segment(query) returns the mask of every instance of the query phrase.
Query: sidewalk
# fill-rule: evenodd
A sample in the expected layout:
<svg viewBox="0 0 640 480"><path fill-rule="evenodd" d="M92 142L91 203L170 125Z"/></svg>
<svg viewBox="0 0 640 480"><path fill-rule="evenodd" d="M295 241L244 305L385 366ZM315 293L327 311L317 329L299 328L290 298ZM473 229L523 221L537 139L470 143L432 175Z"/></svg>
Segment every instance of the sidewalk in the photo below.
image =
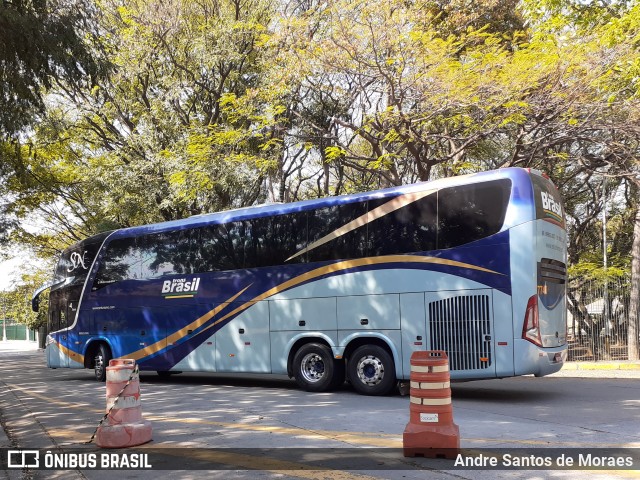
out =
<svg viewBox="0 0 640 480"><path fill-rule="evenodd" d="M585 361L583 362L566 362L562 370L640 370L640 362L622 361Z"/></svg>
<svg viewBox="0 0 640 480"><path fill-rule="evenodd" d="M640 379L640 362L622 361L586 361L584 362L566 362L561 370L549 376L553 377L595 378L636 378Z"/></svg>
<svg viewBox="0 0 640 480"><path fill-rule="evenodd" d="M38 350L38 345L36 341L18 340L8 340L4 341L0 340L0 352L21 352Z"/></svg>
<svg viewBox="0 0 640 480"><path fill-rule="evenodd" d="M38 347L36 342L26 341L4 341L0 340L0 363L3 358L8 359L15 353L26 352L36 352ZM5 449L16 448L17 444L13 443L7 434L5 427L5 421L3 407L4 402L0 402L0 449ZM21 471L13 471L3 470L0 475L0 479L5 480L19 480L23 477ZM4 384L0 377L0 384L4 389ZM7 408L6 403L4 407Z"/></svg>

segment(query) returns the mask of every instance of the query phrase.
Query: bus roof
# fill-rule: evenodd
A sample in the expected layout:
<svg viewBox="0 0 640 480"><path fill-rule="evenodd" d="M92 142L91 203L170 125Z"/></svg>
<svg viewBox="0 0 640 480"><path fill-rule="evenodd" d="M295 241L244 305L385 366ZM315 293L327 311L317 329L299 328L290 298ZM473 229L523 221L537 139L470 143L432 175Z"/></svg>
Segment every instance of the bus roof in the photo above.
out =
<svg viewBox="0 0 640 480"><path fill-rule="evenodd" d="M510 178L515 182L521 182L532 173L539 174L539 172L521 168L512 168L507 168L411 184L373 191L286 203L279 203L267 204L192 216L184 219L170 221L125 228L114 231L110 239L132 237L145 234L184 229L250 219L303 211L367 200L383 198L389 198L403 194L430 189L439 189L454 185L474 183L480 179L485 181L502 178Z"/></svg>

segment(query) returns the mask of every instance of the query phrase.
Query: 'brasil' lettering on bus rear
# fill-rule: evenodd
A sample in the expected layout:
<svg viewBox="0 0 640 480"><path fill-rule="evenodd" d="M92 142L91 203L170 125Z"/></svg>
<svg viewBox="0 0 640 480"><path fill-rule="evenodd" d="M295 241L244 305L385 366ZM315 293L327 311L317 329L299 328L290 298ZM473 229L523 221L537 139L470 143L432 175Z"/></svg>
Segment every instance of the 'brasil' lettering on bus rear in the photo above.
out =
<svg viewBox="0 0 640 480"><path fill-rule="evenodd" d="M198 290L200 282L200 277L196 277L192 279L182 278L164 281L162 288L162 294L179 293L194 293Z"/></svg>
<svg viewBox="0 0 640 480"><path fill-rule="evenodd" d="M562 214L561 204L558 202L556 202L552 195L551 195L546 192L541 192L541 196L543 209L554 213L559 216L563 215Z"/></svg>

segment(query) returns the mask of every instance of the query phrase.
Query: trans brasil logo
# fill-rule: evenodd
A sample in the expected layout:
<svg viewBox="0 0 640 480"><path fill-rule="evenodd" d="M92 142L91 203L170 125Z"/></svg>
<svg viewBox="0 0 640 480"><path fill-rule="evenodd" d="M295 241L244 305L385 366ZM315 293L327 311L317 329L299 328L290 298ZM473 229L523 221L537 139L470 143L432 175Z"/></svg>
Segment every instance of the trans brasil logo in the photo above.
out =
<svg viewBox="0 0 640 480"><path fill-rule="evenodd" d="M193 278L181 278L163 281L161 294L166 298L190 298L196 296L200 283L200 277Z"/></svg>
<svg viewBox="0 0 640 480"><path fill-rule="evenodd" d="M541 192L542 208L547 212L558 218L560 221L562 218L562 207L560 203L555 201L555 200L551 194L545 192Z"/></svg>

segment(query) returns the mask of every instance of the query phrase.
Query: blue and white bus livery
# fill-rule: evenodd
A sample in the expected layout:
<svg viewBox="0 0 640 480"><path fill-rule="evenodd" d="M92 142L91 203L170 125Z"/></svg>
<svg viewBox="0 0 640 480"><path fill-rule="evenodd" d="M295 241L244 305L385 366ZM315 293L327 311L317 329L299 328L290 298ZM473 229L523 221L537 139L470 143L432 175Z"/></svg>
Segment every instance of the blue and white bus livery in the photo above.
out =
<svg viewBox="0 0 640 480"><path fill-rule="evenodd" d="M348 379L357 392L376 395L388 393L397 381L409 379L411 353L416 350L445 350L449 355L452 380L463 380L507 377L526 374L545 375L558 371L566 359L566 231L561 198L552 183L537 171L510 168L371 192L285 204L252 207L102 233L72 246L61 255L50 296L46 358L49 368L93 368L97 379L104 380L104 366L110 358L134 358L142 370L154 370L163 375L188 371L289 374L306 391L326 391Z"/></svg>

